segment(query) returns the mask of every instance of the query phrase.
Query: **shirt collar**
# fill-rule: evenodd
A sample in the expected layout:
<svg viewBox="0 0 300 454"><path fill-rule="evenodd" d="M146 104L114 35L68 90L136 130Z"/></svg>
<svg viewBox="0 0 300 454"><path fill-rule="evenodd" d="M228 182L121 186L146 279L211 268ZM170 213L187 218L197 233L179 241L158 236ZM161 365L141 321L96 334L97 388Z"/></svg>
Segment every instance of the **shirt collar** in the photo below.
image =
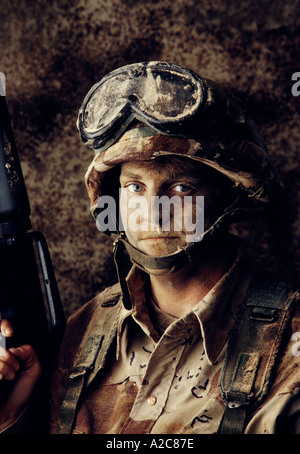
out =
<svg viewBox="0 0 300 454"><path fill-rule="evenodd" d="M193 309L186 317L193 313L196 316L200 326L204 344L204 348L208 361L213 365L223 349L233 326L237 312L238 312L246 294L249 284L253 276L252 266L250 266L249 260L241 243L238 248L236 259L230 268L207 294Z"/></svg>
<svg viewBox="0 0 300 454"><path fill-rule="evenodd" d="M235 316L244 298L251 279L253 276L252 268L249 264L249 260L247 256L242 242L239 241L236 258L231 267L208 293L205 297L194 306L193 310L188 313L181 319L177 319L173 324L182 322L191 324L191 322L199 324L204 346L204 350L210 364L214 364L224 347L234 323ZM135 266L133 266L129 273L127 280L132 302L132 309L130 310L123 308L121 312L118 334L118 347L120 344L120 339L123 324L130 315L140 325L144 332L156 342L160 340L160 336L155 329L149 315L146 302L147 298L146 294L149 281L148 275Z"/></svg>

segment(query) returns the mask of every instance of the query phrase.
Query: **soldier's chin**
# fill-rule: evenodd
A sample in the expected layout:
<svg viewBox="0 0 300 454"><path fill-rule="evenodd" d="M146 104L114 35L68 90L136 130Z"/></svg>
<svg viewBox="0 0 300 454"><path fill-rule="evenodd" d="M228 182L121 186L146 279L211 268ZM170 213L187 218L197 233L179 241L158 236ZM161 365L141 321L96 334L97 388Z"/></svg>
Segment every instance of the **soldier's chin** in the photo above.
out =
<svg viewBox="0 0 300 454"><path fill-rule="evenodd" d="M186 246L186 242L181 239L177 237L169 237L167 238L149 238L139 241L137 245L138 249L145 254L154 257L162 257L167 256L176 252L183 247Z"/></svg>
<svg viewBox="0 0 300 454"><path fill-rule="evenodd" d="M154 257L167 257L178 252L186 247L187 243L179 238L170 238L162 240L159 239L143 241L143 246L138 245L138 249L143 253L149 256ZM178 270L178 267L173 266L170 268L166 268L152 269L146 267L144 268L147 273L153 276L162 276L171 274Z"/></svg>

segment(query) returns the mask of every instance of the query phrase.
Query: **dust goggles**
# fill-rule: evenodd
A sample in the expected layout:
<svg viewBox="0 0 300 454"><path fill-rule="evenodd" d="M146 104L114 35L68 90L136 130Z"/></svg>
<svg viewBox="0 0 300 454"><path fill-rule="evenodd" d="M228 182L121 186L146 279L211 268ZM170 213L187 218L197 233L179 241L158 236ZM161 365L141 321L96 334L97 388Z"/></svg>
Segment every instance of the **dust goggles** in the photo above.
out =
<svg viewBox="0 0 300 454"><path fill-rule="evenodd" d="M108 74L100 82L93 86L86 96L80 109L77 124L82 140L97 151L101 151L110 146L120 137L131 122L135 119L141 121L160 133L172 136L191 138L203 137L221 126L223 130L228 131L228 121L241 124L245 122L245 109L241 102L235 98L229 93L215 86L209 81L200 77L192 71L177 65L161 62L145 62L124 66Z"/></svg>

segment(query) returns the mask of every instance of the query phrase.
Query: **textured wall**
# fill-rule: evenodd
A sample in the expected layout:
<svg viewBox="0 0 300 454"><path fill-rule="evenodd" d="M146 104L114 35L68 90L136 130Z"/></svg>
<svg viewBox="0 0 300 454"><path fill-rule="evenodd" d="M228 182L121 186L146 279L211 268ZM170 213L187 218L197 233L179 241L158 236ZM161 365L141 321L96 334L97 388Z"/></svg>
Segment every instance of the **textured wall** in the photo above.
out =
<svg viewBox="0 0 300 454"><path fill-rule="evenodd" d="M124 64L147 60L164 60L187 66L205 76L225 83L242 95L250 96L249 104L262 132L286 189L288 198L288 207L292 209L288 224L291 233L285 235L282 225L273 242L271 229L262 222L256 222L249 228L240 230L247 240L251 254L264 266L276 272L281 269L287 274L299 278L299 179L299 112L300 98L291 96L292 73L300 70L299 56L300 32L300 0L207 1L183 0L55 0L50 2L38 0L1 0L0 43L1 47L0 70L7 76L7 98L32 208L32 224L46 235L52 256L62 297L67 314L116 278L111 257L111 240L97 231L89 214L89 205L83 181L85 171L92 157L92 152L80 143L75 124L78 109L88 89L106 73Z"/></svg>

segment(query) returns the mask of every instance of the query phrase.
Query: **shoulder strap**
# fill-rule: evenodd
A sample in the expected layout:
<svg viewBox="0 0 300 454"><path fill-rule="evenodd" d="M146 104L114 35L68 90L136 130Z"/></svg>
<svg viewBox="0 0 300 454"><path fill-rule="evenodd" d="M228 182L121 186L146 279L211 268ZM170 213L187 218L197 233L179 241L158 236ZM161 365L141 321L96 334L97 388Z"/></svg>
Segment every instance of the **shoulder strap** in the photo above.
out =
<svg viewBox="0 0 300 454"><path fill-rule="evenodd" d="M104 366L105 360L110 347L116 335L120 312L122 305L119 292L111 296L111 299L105 301L100 304L96 310L83 338L76 356L73 365L69 371L69 386L60 410L60 414L57 426L57 433L64 434L71 433L78 404L82 392L85 386L90 383L95 376Z"/></svg>
<svg viewBox="0 0 300 454"><path fill-rule="evenodd" d="M261 401L265 396L268 390L277 355L281 346L284 332L291 315L293 302L297 299L298 293L288 282L277 282L264 278L256 278L250 285L242 309L231 334L219 383L222 397L226 407L218 432L222 434L234 434L243 433L246 418L250 405Z"/></svg>

